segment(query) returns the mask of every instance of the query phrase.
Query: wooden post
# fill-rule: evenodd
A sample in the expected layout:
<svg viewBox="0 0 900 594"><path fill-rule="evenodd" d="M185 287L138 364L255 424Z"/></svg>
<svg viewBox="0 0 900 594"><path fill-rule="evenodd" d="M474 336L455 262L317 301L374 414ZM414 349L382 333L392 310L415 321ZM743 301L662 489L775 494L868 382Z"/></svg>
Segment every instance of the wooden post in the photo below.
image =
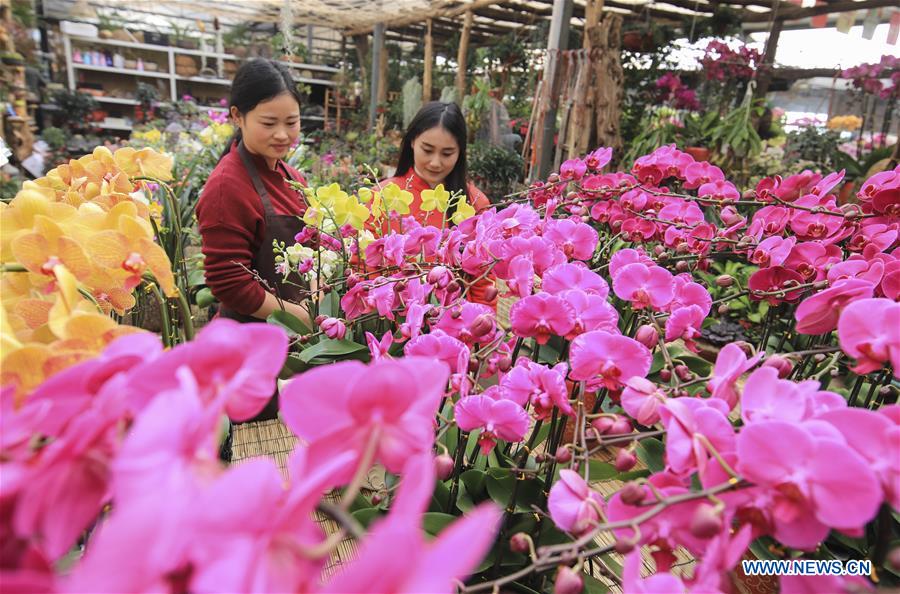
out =
<svg viewBox="0 0 900 594"><path fill-rule="evenodd" d="M549 34L547 54L547 66L544 73L544 78L550 89L554 89L555 69L556 60L551 60L549 55L567 49L569 26L573 10L573 0L554 0ZM557 113L555 100L551 99L544 117L539 160L538 174L542 179L550 173L554 155L553 144L556 127L556 119Z"/></svg>
<svg viewBox="0 0 900 594"><path fill-rule="evenodd" d="M595 88L594 122L595 138L595 147L611 147L618 156L623 145L620 132L621 108L624 95L624 73L621 63L621 31L624 17L614 13L608 13L603 16L600 24L593 32L592 46L599 55L599 59L594 64L595 75L592 83Z"/></svg>
<svg viewBox="0 0 900 594"><path fill-rule="evenodd" d="M458 52L457 61L458 68L456 80L457 99L461 106L466 92L466 80L467 56L469 40L474 17L471 10L467 10L465 14L464 24L461 34Z"/></svg>
<svg viewBox="0 0 900 594"><path fill-rule="evenodd" d="M605 0L587 0L585 7L585 16L583 40L583 48L587 50L591 49L591 39L589 31L598 25Z"/></svg>
<svg viewBox="0 0 900 594"><path fill-rule="evenodd" d="M432 93L432 71L434 58L433 57L433 45L432 28L433 22L431 18L426 19L426 30L424 56L423 91L423 104L431 101Z"/></svg>
<svg viewBox="0 0 900 594"><path fill-rule="evenodd" d="M369 52L369 47L368 36L365 34L358 34L353 36L353 38L360 70L360 80L363 89L368 88L368 76L367 71Z"/></svg>
<svg viewBox="0 0 900 594"><path fill-rule="evenodd" d="M388 49L385 45L383 36L382 35L381 48L378 65L378 92L377 96L379 105L383 105L387 102L388 84L388 64L389 54Z"/></svg>
<svg viewBox="0 0 900 594"><path fill-rule="evenodd" d="M374 28L373 34L372 61L370 83L369 127L370 130L374 130L379 93L379 81L378 70L381 60L381 56L383 49L384 31L384 27L383 23L377 23Z"/></svg>
<svg viewBox="0 0 900 594"><path fill-rule="evenodd" d="M775 20L771 28L765 47L756 87L753 94L753 99L765 98L773 77L773 70L777 48L784 21L782 20Z"/></svg>

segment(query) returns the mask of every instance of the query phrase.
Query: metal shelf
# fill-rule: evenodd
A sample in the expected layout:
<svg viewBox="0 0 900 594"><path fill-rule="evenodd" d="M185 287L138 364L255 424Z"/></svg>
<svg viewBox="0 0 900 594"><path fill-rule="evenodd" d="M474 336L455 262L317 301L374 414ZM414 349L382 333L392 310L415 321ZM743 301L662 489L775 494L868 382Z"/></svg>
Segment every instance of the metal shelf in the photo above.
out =
<svg viewBox="0 0 900 594"><path fill-rule="evenodd" d="M73 69L119 74L149 77L154 78L171 78L170 73L166 72L158 72L143 70L139 70L102 66L96 66L77 63L72 63Z"/></svg>

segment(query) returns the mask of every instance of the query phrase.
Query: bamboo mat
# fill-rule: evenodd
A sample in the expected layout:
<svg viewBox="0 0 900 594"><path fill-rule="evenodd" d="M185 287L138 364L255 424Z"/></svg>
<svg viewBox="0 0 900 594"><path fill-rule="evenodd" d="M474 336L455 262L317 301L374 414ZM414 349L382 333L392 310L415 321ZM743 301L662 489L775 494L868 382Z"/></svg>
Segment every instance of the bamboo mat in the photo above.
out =
<svg viewBox="0 0 900 594"><path fill-rule="evenodd" d="M274 459L285 480L290 480L286 463L299 439L279 420L245 423L233 426L232 458L231 463L236 464L260 456L268 456ZM357 549L355 541L348 536L338 544L326 564L324 576L331 576L338 570L340 565L350 560L356 555ZM338 523L320 512L314 511L314 519L326 535L335 534L339 529ZM325 495L325 500L335 504L339 503L339 496L333 491Z"/></svg>

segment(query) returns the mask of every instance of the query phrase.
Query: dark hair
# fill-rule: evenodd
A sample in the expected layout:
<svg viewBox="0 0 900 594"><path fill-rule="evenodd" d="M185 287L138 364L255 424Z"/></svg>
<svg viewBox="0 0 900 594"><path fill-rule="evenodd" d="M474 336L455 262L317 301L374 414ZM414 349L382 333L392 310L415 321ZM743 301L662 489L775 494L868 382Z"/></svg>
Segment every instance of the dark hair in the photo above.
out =
<svg viewBox="0 0 900 594"><path fill-rule="evenodd" d="M457 104L437 101L433 101L424 105L411 121L402 140L398 162L396 175L405 175L414 165L414 155L412 145L413 141L424 132L432 128L440 126L453 135L457 142L459 147L458 159L454 167L447 176L444 182L445 189L452 193L461 192L469 199L466 177L466 155L467 133L465 118ZM457 207L455 200L448 211L448 216L452 215Z"/></svg>
<svg viewBox="0 0 900 594"><path fill-rule="evenodd" d="M269 100L285 92L290 93L300 106L302 104L300 93L288 67L273 60L259 58L247 61L238 69L232 82L229 103L229 111L232 106L237 108L241 114L246 114L254 109L258 104ZM233 143L241 139L241 132L238 128L234 135L227 145L219 160L228 153Z"/></svg>

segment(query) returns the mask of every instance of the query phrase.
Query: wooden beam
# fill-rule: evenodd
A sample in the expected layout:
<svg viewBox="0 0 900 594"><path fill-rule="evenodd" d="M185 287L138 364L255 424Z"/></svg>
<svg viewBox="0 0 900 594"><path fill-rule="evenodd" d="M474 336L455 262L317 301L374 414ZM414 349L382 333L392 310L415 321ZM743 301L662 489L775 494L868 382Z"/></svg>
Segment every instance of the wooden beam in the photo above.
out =
<svg viewBox="0 0 900 594"><path fill-rule="evenodd" d="M457 70L456 83L457 96L460 106L465 95L466 86L467 53L473 18L473 12L469 10L465 12L465 17L463 27L461 34L457 58Z"/></svg>
<svg viewBox="0 0 900 594"><path fill-rule="evenodd" d="M851 0L841 0L841 1L808 8L793 7L780 9L776 19L786 21L803 19L821 15L874 8L895 7L897 0L865 0L858 2ZM740 16L742 22L768 22L771 18L771 12L758 13L743 11Z"/></svg>
<svg viewBox="0 0 900 594"><path fill-rule="evenodd" d="M432 18L426 19L426 33L425 38L424 61L423 86L423 104L431 101L433 84L432 81L433 53Z"/></svg>
<svg viewBox="0 0 900 594"><path fill-rule="evenodd" d="M367 88L369 79L367 68L368 67L369 49L368 35L359 34L361 35L354 35L353 38L360 70L360 76L363 89Z"/></svg>
<svg viewBox="0 0 900 594"><path fill-rule="evenodd" d="M773 22L765 47L761 63L758 72L757 83L753 93L754 99L764 98L768 91L772 78L772 70L775 60L778 43L784 22L783 20L778 19Z"/></svg>
<svg viewBox="0 0 900 594"><path fill-rule="evenodd" d="M378 67L378 104L383 105L387 102L388 86L388 73L389 53L388 48L382 41L382 47Z"/></svg>
<svg viewBox="0 0 900 594"><path fill-rule="evenodd" d="M459 16L468 11L472 11L482 7L493 5L503 4L508 0L474 0L468 3L446 2L443 7L428 11L421 11L414 15L396 18L385 22L386 25L392 27L420 23L426 18L446 17L450 18ZM352 27L346 33L350 34L359 33L367 33L373 30L373 25L369 25L361 27Z"/></svg>

